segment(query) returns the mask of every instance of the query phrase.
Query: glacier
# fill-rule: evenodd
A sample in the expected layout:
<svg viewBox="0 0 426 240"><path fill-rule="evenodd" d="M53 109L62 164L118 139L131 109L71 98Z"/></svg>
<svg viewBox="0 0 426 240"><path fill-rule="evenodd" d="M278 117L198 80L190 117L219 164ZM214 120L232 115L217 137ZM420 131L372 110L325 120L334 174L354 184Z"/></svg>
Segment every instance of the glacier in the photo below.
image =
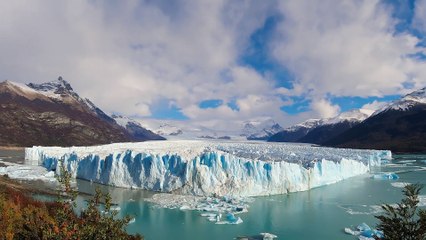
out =
<svg viewBox="0 0 426 240"><path fill-rule="evenodd" d="M382 160L389 160L392 156L390 151L380 150L362 150L329 148L300 144L255 142L232 142L183 140L177 141L123 143L86 147L46 147L36 146L25 149L25 157L27 162L43 166L46 170L60 172L59 164L63 164L73 177L113 186L129 188L138 188L162 192L203 196L257 196L279 194L306 190L340 181L344 179L369 172L371 167L380 165Z"/></svg>

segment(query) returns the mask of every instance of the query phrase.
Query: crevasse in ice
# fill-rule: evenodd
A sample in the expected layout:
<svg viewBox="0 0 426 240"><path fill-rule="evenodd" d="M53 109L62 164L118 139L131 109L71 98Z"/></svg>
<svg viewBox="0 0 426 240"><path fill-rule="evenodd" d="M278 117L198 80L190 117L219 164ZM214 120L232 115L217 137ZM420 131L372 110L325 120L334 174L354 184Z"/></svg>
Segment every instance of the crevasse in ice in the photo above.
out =
<svg viewBox="0 0 426 240"><path fill-rule="evenodd" d="M62 161L74 177L114 186L132 188L140 188L157 191L206 196L216 195L223 196L255 196L277 194L307 190L311 188L333 183L354 176L368 172L371 166L380 164L381 159L391 159L391 151L361 150L326 148L295 144L249 142L166 141L157 142L123 143L89 147L72 147L68 148L54 147L34 147L26 149L26 161L37 163L51 170L59 171L58 161Z"/></svg>

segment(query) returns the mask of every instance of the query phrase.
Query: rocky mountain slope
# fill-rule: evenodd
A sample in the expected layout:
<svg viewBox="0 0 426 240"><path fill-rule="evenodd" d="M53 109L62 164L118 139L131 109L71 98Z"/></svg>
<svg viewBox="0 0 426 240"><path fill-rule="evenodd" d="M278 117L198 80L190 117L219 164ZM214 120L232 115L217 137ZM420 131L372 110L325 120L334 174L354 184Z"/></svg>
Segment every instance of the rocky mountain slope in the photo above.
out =
<svg viewBox="0 0 426 240"><path fill-rule="evenodd" d="M308 134L308 132L322 124L322 120L320 119L310 119L306 121L292 126L281 131L271 136L268 140L268 141L273 142L298 142L299 140L300 139Z"/></svg>
<svg viewBox="0 0 426 240"><path fill-rule="evenodd" d="M154 133L151 131L143 127L142 126L139 122L128 117L113 114L111 117L121 126L126 129L129 134L136 140L138 140L142 141L147 139L152 140L165 140L166 138Z"/></svg>
<svg viewBox="0 0 426 240"><path fill-rule="evenodd" d="M387 105L375 112L372 116L356 126L325 142L324 144L330 146L359 148L389 149L395 152L426 152L426 88L413 92Z"/></svg>
<svg viewBox="0 0 426 240"><path fill-rule="evenodd" d="M61 146L102 144L114 142L137 141L134 137L100 109L87 99L81 98L72 88L69 83L59 77L58 80L41 84L29 84L27 85L6 81L0 83L0 145L12 146L57 145Z"/></svg>
<svg viewBox="0 0 426 240"><path fill-rule="evenodd" d="M363 121L373 113L372 111L364 109L357 109L342 113L337 116L332 118L322 119L311 119L296 125L290 127L270 137L267 141L278 142L295 142L310 143L321 144L338 135Z"/></svg>

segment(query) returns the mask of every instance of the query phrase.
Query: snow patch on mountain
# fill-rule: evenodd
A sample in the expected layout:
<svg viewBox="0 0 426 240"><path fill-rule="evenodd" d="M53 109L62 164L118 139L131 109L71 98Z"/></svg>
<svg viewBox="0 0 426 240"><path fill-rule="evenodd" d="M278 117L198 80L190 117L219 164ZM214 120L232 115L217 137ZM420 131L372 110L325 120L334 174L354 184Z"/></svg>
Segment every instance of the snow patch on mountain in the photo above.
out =
<svg viewBox="0 0 426 240"><path fill-rule="evenodd" d="M277 123L273 120L271 119L267 119L265 120L249 121L245 122L240 135L245 137L249 140L265 140L271 136L283 130L283 128Z"/></svg>
<svg viewBox="0 0 426 240"><path fill-rule="evenodd" d="M155 130L157 134L164 136L176 136L183 135L183 131L182 128L172 125L168 123L163 123Z"/></svg>
<svg viewBox="0 0 426 240"><path fill-rule="evenodd" d="M213 127L207 127L201 124L194 123L190 123L186 121L160 120L145 119L140 121L143 126L160 135L169 139L215 139L250 140L264 140L283 129L278 123L270 119L261 119L249 121L232 123L235 127L233 131L231 127L229 129L216 129Z"/></svg>
<svg viewBox="0 0 426 240"><path fill-rule="evenodd" d="M303 122L289 127L285 129L286 131L293 132L297 131L300 129L304 129L302 128L308 129L312 129L319 126L323 124L323 119L309 119Z"/></svg>
<svg viewBox="0 0 426 240"><path fill-rule="evenodd" d="M112 114L111 116L116 122L116 123L124 128L126 128L129 123L132 123L140 126L140 123L128 117L120 115Z"/></svg>
<svg viewBox="0 0 426 240"><path fill-rule="evenodd" d="M374 115L391 110L404 111L406 111L419 104L426 104L426 87L408 94L401 98L386 105L375 112L374 111Z"/></svg>
<svg viewBox="0 0 426 240"><path fill-rule="evenodd" d="M327 125L340 123L345 121L352 122L358 122L358 123L363 121L372 115L374 111L373 110L365 109L355 109L350 111L344 112L336 116L336 117L325 119L324 120L322 125Z"/></svg>
<svg viewBox="0 0 426 240"><path fill-rule="evenodd" d="M61 77L56 80L39 84L30 83L25 86L32 89L52 99L69 103L75 101L81 104L89 110L95 113L97 108L94 104L87 99L81 97L76 93L68 82Z"/></svg>
<svg viewBox="0 0 426 240"><path fill-rule="evenodd" d="M355 123L359 123L363 121L373 114L374 110L364 109L355 109L350 111L344 112L336 116L331 118L319 119L309 119L301 123L297 124L285 129L287 131L294 132L298 130L303 128L311 130L312 129L322 126L327 125L331 125L340 123L346 121Z"/></svg>

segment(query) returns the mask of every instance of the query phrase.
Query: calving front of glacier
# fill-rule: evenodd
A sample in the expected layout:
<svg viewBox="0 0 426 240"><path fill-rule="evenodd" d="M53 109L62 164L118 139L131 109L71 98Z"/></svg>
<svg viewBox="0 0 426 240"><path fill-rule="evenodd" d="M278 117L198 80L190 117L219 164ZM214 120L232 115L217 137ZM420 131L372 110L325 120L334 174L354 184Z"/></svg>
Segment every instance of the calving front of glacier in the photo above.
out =
<svg viewBox="0 0 426 240"><path fill-rule="evenodd" d="M59 162L63 162L74 177L112 186L132 188L141 188L149 190L206 196L216 195L223 196L256 196L278 194L307 190L312 188L337 182L341 180L368 172L373 165L380 165L381 159L391 159L391 151L342 149L315 147L307 145L276 143L249 142L181 141L123 143L89 147L72 147L68 148L54 147L38 147L26 148L26 160L43 166L50 170L60 171L58 167Z"/></svg>

